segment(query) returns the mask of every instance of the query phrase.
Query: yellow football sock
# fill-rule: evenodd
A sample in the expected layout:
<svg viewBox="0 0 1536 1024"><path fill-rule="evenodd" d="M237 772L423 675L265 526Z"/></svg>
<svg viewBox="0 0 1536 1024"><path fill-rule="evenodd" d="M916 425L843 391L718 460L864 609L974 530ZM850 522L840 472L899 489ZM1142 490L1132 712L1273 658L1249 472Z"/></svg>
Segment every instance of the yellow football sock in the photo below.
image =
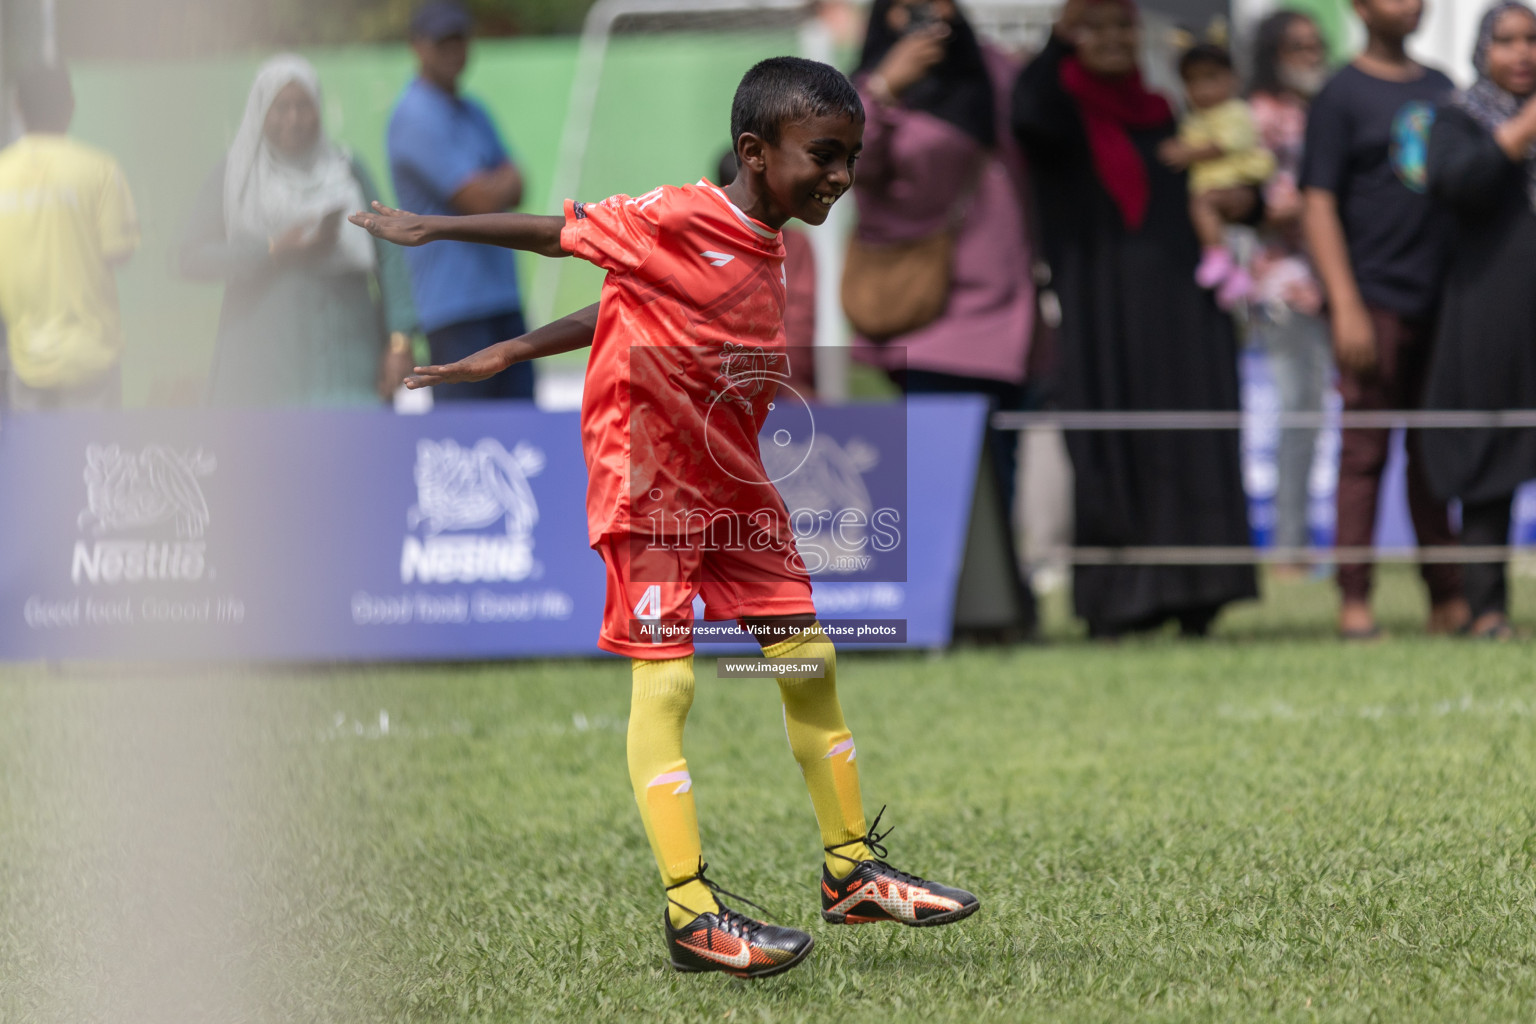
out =
<svg viewBox="0 0 1536 1024"><path fill-rule="evenodd" d="M825 853L825 865L835 878L845 877L859 862L874 856L860 840L866 833L854 743L837 697L835 648L817 623L795 637L763 649L766 658L824 659L825 678L793 677L779 679L786 732L793 753L799 765L811 796L824 847L838 845L836 853Z"/></svg>
<svg viewBox="0 0 1536 1024"><path fill-rule="evenodd" d="M682 927L699 914L719 910L712 892L697 879L677 885L697 873L702 856L692 784L682 752L683 728L695 694L692 655L663 661L632 660L633 684L627 743L628 767L639 811L669 899L667 909L673 927Z"/></svg>

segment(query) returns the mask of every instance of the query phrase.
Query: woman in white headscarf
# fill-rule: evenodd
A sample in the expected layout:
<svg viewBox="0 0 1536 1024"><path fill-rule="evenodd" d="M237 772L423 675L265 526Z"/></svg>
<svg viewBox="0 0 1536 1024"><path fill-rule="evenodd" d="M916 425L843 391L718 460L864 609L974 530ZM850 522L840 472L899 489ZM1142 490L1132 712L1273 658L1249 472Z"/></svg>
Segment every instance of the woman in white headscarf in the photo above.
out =
<svg viewBox="0 0 1536 1024"><path fill-rule="evenodd" d="M363 166L322 131L320 87L314 68L301 57L286 54L272 58L259 68L239 130L223 162L211 172L195 205L180 251L182 273L191 278L225 281L226 290L209 386L210 403L219 406L327 406L380 404L410 367L408 335L415 325L407 278L398 250L346 225L344 214L378 192Z"/></svg>
<svg viewBox="0 0 1536 1024"><path fill-rule="evenodd" d="M1478 81L1439 112L1430 135L1428 154L1429 188L1455 215L1458 235L1442 299L1438 337L1430 369L1426 409L1484 411L1536 408L1536 12L1523 3L1504 0L1491 8L1483 20L1474 60ZM1462 502L1462 543L1469 547L1503 547L1509 540L1513 496L1522 483L1536 477L1536 430L1458 429L1424 432L1421 442L1429 481L1441 497ZM1495 640L1511 637L1505 564L1497 562L1470 562L1463 570L1474 635Z"/></svg>

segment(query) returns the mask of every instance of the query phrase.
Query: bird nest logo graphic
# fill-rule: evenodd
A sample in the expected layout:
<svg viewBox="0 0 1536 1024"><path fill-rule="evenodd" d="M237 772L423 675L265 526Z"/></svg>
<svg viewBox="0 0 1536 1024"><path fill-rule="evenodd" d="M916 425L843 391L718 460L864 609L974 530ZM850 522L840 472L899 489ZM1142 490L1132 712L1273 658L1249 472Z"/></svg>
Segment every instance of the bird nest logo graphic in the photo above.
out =
<svg viewBox="0 0 1536 1024"><path fill-rule="evenodd" d="M711 459L722 472L743 483L778 483L796 472L809 456L815 442L815 421L809 403L790 383L789 353L726 342L720 354L720 368L709 396L709 406L705 419L705 438ZM729 467L741 468L739 461L723 456L717 418L739 414L725 411L726 406L736 406L740 412L752 416L756 404L770 387L776 389L767 408L768 414L761 431L764 467L770 471L764 479L750 479ZM802 455L798 461L773 460L772 466L767 454L770 448L783 450L792 447Z"/></svg>
<svg viewBox="0 0 1536 1024"><path fill-rule="evenodd" d="M129 583L150 580L196 580L204 576L206 547L202 539L210 521L209 508L199 480L216 470L216 460L201 449L181 451L153 443L134 453L115 444L87 446L83 477L88 505L78 516L79 527L101 538L111 534L149 534L129 538L99 539L92 544L76 541L71 573L74 583ZM155 537L168 525L175 539Z"/></svg>
<svg viewBox="0 0 1536 1024"><path fill-rule="evenodd" d="M414 473L418 502L407 512L407 526L422 533L404 538L400 572L403 582L458 583L519 581L536 574L538 567L533 558L533 530L539 519L538 504L528 479L541 473L546 462L542 451L526 443L518 443L510 452L496 439L483 438L470 448L451 440L419 440Z"/></svg>

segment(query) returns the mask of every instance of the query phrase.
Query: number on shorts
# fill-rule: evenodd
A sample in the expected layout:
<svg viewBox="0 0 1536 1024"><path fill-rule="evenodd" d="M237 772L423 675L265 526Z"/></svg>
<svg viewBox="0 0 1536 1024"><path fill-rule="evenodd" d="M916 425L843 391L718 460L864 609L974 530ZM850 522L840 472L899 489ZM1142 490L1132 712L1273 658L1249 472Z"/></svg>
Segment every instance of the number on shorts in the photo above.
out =
<svg viewBox="0 0 1536 1024"><path fill-rule="evenodd" d="M633 611L636 618L643 620L658 620L661 616L661 596L660 585L654 584L647 587Z"/></svg>

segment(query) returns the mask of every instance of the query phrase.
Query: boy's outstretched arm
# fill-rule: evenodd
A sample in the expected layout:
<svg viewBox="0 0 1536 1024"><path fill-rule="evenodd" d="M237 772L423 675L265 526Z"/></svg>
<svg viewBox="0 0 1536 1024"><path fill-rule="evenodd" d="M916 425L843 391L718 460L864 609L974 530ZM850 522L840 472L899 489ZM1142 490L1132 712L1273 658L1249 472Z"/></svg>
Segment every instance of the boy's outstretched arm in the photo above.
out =
<svg viewBox="0 0 1536 1024"><path fill-rule="evenodd" d="M434 241L444 240L496 245L553 257L568 256L560 244L560 234L565 222L562 216L543 216L515 213L500 213L457 216L426 216L390 208L374 200L369 211L357 211L348 217L351 223L368 231L376 237L402 246L417 246Z"/></svg>
<svg viewBox="0 0 1536 1024"><path fill-rule="evenodd" d="M517 363L587 347L593 342L600 304L594 304L520 337L499 342L454 363L437 366L416 367L414 374L406 377L403 382L409 390L441 384L477 382L488 378Z"/></svg>

